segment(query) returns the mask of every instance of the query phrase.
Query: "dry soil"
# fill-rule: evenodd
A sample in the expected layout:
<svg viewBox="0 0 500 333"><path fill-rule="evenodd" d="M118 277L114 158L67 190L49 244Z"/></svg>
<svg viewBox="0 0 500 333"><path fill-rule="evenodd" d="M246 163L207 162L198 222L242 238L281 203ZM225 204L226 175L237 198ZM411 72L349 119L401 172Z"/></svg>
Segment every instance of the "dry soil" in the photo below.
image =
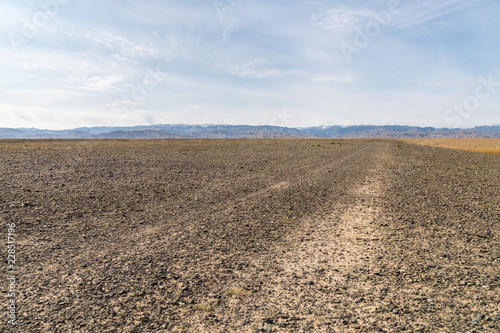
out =
<svg viewBox="0 0 500 333"><path fill-rule="evenodd" d="M0 217L2 238L7 239L7 224L16 224L16 287L17 317L15 327L7 323L5 315L0 323L0 332L500 332L500 156L413 145L391 140L301 140L42 141L0 141ZM2 294L8 294L6 244L2 269Z"/></svg>

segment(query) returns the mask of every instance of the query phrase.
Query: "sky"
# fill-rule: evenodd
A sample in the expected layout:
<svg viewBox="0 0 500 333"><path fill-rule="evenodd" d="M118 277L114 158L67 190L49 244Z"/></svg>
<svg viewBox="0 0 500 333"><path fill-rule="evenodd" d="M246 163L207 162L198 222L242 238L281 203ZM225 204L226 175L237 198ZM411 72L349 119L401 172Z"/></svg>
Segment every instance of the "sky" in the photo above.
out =
<svg viewBox="0 0 500 333"><path fill-rule="evenodd" d="M419 0L346 0L342 1L304 0L175 0L3 0L0 4L1 19L0 28L0 127L55 129L100 126L125 126L163 124L238 124L301 127L328 125L401 125L447 127L468 127L500 124L500 2L496 0Z"/></svg>

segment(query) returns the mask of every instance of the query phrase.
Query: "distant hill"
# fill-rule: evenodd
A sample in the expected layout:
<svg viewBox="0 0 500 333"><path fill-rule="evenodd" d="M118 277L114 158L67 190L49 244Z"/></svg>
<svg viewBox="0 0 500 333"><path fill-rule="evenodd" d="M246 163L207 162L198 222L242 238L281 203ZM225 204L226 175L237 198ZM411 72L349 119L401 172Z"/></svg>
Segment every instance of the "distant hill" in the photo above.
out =
<svg viewBox="0 0 500 333"><path fill-rule="evenodd" d="M494 126L483 126L466 129L458 129L393 125L379 126L371 125L345 126L326 126L303 128L292 128L273 126L225 125L180 125L159 125L128 127L99 127L79 128L68 130L42 130L34 128L0 128L0 138L5 139L166 139L189 138L224 138L228 139L245 138L302 138L306 137L313 138L500 138L500 125Z"/></svg>

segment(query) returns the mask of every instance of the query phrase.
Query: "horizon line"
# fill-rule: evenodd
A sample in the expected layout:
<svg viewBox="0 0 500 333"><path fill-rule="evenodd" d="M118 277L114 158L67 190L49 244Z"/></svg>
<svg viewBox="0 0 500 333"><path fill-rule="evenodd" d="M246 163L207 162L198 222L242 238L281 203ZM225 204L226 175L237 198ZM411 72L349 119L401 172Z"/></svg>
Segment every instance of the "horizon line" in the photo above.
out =
<svg viewBox="0 0 500 333"><path fill-rule="evenodd" d="M105 128L109 129L118 128L128 128L130 129L142 127L169 126L201 126L205 127L212 126L218 126L235 127L239 126L258 127L271 127L275 128L298 129L326 128L335 127L347 128L354 127L382 127L393 126L419 128L426 128L456 130L469 130L481 127L499 127L500 124L490 125L478 125L470 127L441 127L416 125L396 124L386 124L382 125L366 124L342 125L323 125L299 127L293 126L283 126L268 124L255 125L245 124L224 124L208 123L202 124L198 123L194 124L182 123L171 123L173 124L164 123L162 124L134 125L112 126L92 126L78 127L59 129L40 128L34 127L0 127L0 130L10 129L11 130L29 130L52 131L67 131L83 129L90 129Z"/></svg>

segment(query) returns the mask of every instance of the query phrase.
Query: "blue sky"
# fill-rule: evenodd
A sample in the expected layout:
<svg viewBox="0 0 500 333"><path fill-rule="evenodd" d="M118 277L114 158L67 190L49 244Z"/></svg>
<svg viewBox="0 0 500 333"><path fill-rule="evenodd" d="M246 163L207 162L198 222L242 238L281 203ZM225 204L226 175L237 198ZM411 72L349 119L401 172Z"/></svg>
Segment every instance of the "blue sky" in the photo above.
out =
<svg viewBox="0 0 500 333"><path fill-rule="evenodd" d="M390 1L252 0L163 1L158 0L126 1L64 0L6 0L1 2L0 47L0 127L30 127L60 129L87 126L119 126L179 123L196 124L259 124L296 127L327 125L388 124L447 127L465 127L500 124L500 2L496 0Z"/></svg>

